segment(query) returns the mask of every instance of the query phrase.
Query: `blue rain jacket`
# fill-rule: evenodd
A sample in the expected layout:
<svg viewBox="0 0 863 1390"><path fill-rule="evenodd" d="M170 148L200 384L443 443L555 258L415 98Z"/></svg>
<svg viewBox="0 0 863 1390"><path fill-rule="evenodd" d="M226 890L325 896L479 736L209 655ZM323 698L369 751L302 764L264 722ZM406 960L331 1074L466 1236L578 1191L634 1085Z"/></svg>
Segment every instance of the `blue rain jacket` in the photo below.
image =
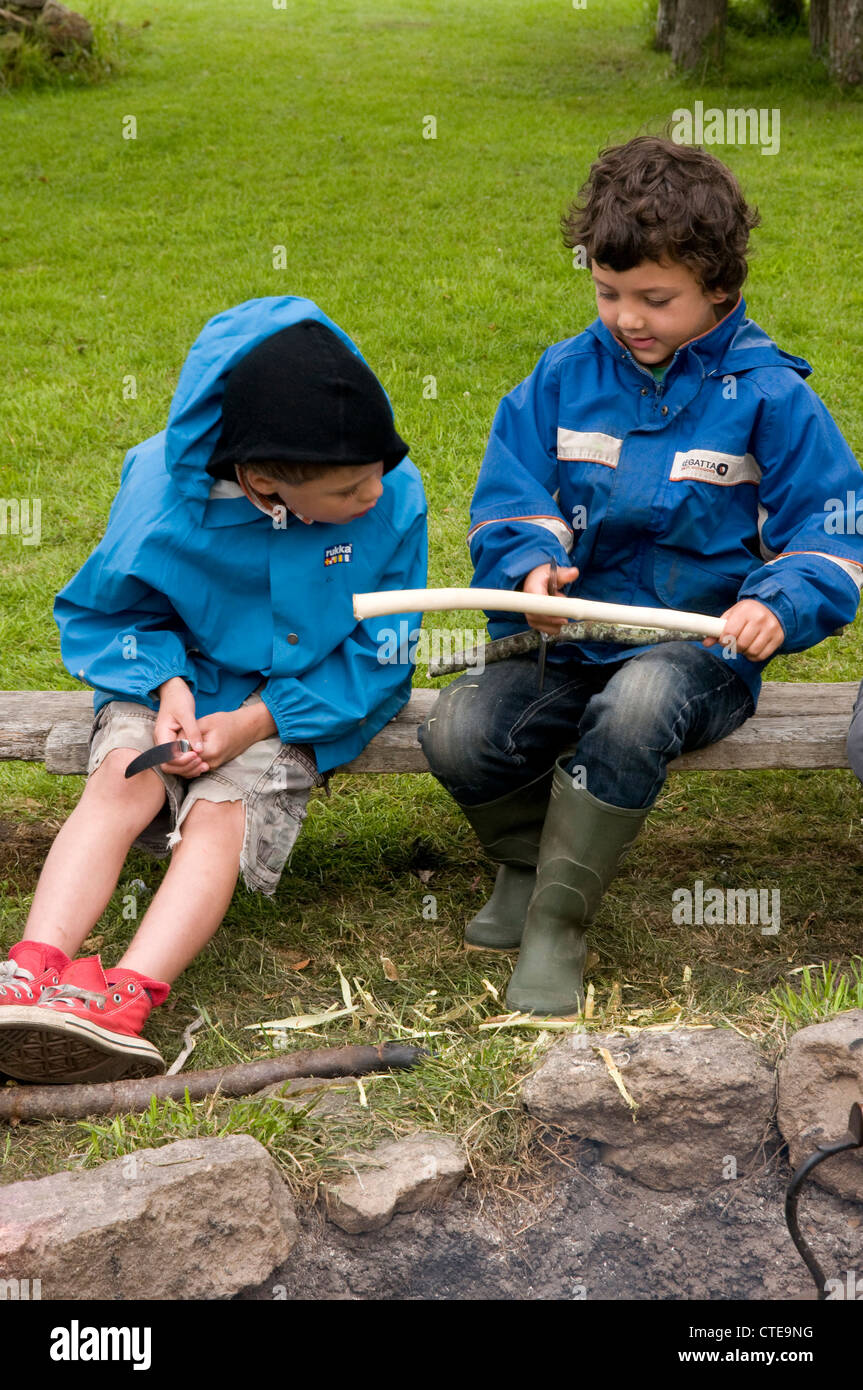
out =
<svg viewBox="0 0 863 1390"><path fill-rule="evenodd" d="M782 351L746 313L744 298L711 329L677 348L661 384L598 319L579 335L548 348L529 377L506 396L498 408L472 502L469 539L476 587L517 588L532 569L551 560L581 570L567 595L614 603L680 609L718 616L742 598L756 599L772 611L784 629L783 653L809 648L855 618L863 575L863 536L856 532L856 509L863 510L860 468L828 410L804 380L813 370L805 360ZM550 648L548 660L618 661L648 650L609 644L565 644ZM706 649L738 670L757 700L763 666L716 646ZM524 629L523 619L503 612L489 614L492 637Z"/></svg>
<svg viewBox="0 0 863 1390"><path fill-rule="evenodd" d="M262 339L304 318L324 323L361 357L346 335L309 300L287 296L253 299L211 318L190 350L172 401L167 428L127 453L105 535L85 564L57 596L54 607L65 668L94 688L94 712L111 699L131 700L157 710L156 688L169 677L181 676L194 692L197 716L237 709L258 684L283 742L312 744L322 773L353 758L409 699L413 668L404 641L397 655L381 662L379 652L392 653L393 619L355 620L352 593L425 587L427 552L426 506L420 474L408 458L383 476L383 494L370 512L351 523L306 525L288 512L285 526L277 525L233 484L219 483L217 496L209 496L215 480L204 471L221 429L221 401L227 372ZM407 627L420 627L421 614L407 615Z"/></svg>

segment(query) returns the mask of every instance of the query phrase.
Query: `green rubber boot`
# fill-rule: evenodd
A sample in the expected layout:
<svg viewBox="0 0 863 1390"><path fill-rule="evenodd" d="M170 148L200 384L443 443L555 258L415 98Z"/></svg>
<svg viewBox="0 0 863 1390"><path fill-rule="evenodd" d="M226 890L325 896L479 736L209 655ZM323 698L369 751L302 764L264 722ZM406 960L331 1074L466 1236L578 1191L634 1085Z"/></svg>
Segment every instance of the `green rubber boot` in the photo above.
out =
<svg viewBox="0 0 863 1390"><path fill-rule="evenodd" d="M552 773L550 769L534 782L493 801L476 806L459 805L476 833L486 853L500 865L491 897L467 925L464 938L466 947L470 949L506 951L519 948L528 906L536 881L536 868L543 825L549 801Z"/></svg>
<svg viewBox="0 0 863 1390"><path fill-rule="evenodd" d="M549 808L541 840L535 890L529 904L519 959L507 990L506 1003L509 1010L546 1015L570 1015L583 1010L583 970L586 953L585 932L629 844L634 840L650 809L620 808L600 801L584 788L576 785L560 764L569 758L558 759L554 771Z"/></svg>

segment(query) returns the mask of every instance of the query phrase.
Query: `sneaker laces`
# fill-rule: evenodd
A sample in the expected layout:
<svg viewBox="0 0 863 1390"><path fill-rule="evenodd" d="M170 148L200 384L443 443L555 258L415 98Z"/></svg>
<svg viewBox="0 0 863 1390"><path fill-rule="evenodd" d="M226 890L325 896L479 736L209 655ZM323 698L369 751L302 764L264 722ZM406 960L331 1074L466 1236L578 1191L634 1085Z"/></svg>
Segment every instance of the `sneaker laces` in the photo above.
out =
<svg viewBox="0 0 863 1390"><path fill-rule="evenodd" d="M26 990L27 997L32 1000L35 996L29 986L34 980L34 975L28 970L11 959L0 962L0 996L6 997L7 987L17 999L22 997L16 986L16 981L22 990Z"/></svg>
<svg viewBox="0 0 863 1390"><path fill-rule="evenodd" d="M10 960L0 961L0 980L18 978L23 978L31 982L34 980L34 975L28 970L23 967L13 960L9 959Z"/></svg>
<svg viewBox="0 0 863 1390"><path fill-rule="evenodd" d="M45 989L42 994L42 1002L48 1001L53 1002L59 999L68 998L79 999L86 1002L95 1002L100 1008L105 1008L106 993L88 990L70 983L66 983L55 986L51 986Z"/></svg>

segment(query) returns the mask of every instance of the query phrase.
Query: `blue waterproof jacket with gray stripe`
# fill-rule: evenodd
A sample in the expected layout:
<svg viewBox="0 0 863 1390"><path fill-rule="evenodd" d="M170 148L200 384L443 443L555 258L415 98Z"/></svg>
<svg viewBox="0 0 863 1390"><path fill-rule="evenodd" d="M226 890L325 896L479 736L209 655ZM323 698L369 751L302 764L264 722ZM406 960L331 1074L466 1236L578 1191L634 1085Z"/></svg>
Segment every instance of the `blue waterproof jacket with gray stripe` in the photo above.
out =
<svg viewBox="0 0 863 1390"><path fill-rule="evenodd" d="M252 299L208 321L188 355L171 405L167 428L127 453L104 537L80 570L57 595L54 608L66 669L94 688L94 712L113 697L159 708L152 692L169 677L182 676L194 692L197 716L236 709L259 684L282 742L313 744L320 772L351 760L409 699L412 671L407 641L394 653L392 618L355 621L352 593L425 587L427 551L426 506L420 474L408 458L383 476L383 494L369 513L349 523L307 525L282 511L280 527L234 483L217 482L204 470L221 429L221 404L226 374L263 338L305 318L322 322L361 356L343 332L309 300L287 296ZM420 626L420 613L404 615L405 631Z"/></svg>
<svg viewBox="0 0 863 1390"><path fill-rule="evenodd" d="M516 588L532 569L552 559L581 570L568 595L615 603L680 609L718 616L740 599L757 599L776 615L785 633L783 653L809 648L855 618L863 575L863 534L857 534L857 508L863 509L861 469L824 404L804 380L813 371L806 361L783 351L749 318L743 297L712 329L678 347L661 384L598 319L579 335L547 348L531 375L501 400L472 501L469 539L476 587ZM550 649L549 659L560 663L579 655L593 661L621 660L647 649L566 642ZM718 659L729 659L758 699L763 666L716 646L707 649ZM525 626L517 614L490 613L490 635L500 637Z"/></svg>

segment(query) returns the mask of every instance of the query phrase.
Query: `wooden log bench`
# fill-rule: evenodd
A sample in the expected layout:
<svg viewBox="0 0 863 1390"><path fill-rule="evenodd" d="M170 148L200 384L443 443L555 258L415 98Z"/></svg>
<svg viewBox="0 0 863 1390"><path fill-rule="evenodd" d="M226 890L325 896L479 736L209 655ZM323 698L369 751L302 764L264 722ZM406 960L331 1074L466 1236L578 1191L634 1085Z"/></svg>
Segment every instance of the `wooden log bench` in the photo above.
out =
<svg viewBox="0 0 863 1390"><path fill-rule="evenodd" d="M858 686L856 682L765 682L756 715L735 732L709 748L684 755L670 765L672 771L787 768L847 768L846 739ZM88 738L92 722L92 693L87 691L0 691L0 759L44 762L47 771L58 774L85 774ZM359 757L339 770L351 773L401 773L429 771L415 734L437 698L437 690L416 689L404 709L373 739Z"/></svg>

